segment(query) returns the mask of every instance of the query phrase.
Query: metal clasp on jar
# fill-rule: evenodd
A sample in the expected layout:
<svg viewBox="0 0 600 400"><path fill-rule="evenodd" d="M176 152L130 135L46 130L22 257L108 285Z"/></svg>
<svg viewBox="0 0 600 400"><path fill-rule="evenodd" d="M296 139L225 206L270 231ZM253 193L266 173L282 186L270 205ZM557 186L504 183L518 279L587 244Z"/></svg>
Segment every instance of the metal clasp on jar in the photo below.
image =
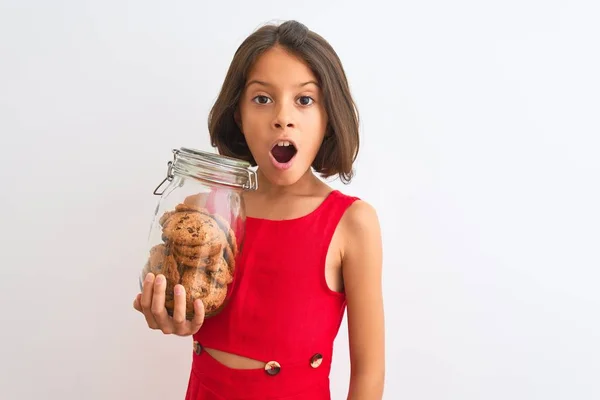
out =
<svg viewBox="0 0 600 400"><path fill-rule="evenodd" d="M170 182L173 180L174 176L172 172L173 168L173 164L176 160L178 153L179 155L179 150L173 150L174 155L173 157L173 161L169 161L167 164L168 166L167 175L165 179L156 187L153 193L155 195L162 195L164 192L164 190L159 193L158 194L158 190L166 183L164 182Z"/></svg>

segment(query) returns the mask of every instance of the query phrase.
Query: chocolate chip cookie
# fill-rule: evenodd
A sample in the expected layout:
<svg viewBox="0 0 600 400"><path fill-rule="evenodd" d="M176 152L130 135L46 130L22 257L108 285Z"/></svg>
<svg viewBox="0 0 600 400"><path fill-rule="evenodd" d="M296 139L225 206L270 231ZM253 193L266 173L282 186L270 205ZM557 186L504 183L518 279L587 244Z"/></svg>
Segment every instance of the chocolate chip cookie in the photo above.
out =
<svg viewBox="0 0 600 400"><path fill-rule="evenodd" d="M235 268L235 262L237 255L238 251L237 240L234 232L231 228L227 220L218 214L211 214L211 215L217 223L219 227L225 236L225 239L228 245L223 247L223 256L229 267L229 272L233 275Z"/></svg>
<svg viewBox="0 0 600 400"><path fill-rule="evenodd" d="M236 236L234 231L232 230L229 222L219 214L216 213L211 215L215 220L220 228L224 233L228 243L230 245L231 251L234 256L237 256L238 249Z"/></svg>
<svg viewBox="0 0 600 400"><path fill-rule="evenodd" d="M229 284L233 282L233 277L229 270L228 265L224 259L220 256L219 261L216 265L217 267L215 271L209 274L216 282L220 286L224 286Z"/></svg>
<svg viewBox="0 0 600 400"><path fill-rule="evenodd" d="M186 288L186 313L189 315L194 313L193 302L198 299L202 299L205 309L205 317L219 307L225 298L227 291L226 287L219 286L215 279L202 270L193 268L186 268L183 272L181 280L181 284Z"/></svg>
<svg viewBox="0 0 600 400"><path fill-rule="evenodd" d="M205 316L210 317L215 315L220 312L224 305L227 295L227 288L223 286L224 287L218 287L211 291L209 295L202 299L205 309Z"/></svg>
<svg viewBox="0 0 600 400"><path fill-rule="evenodd" d="M181 245L175 244L173 247L174 251L181 255L188 256L192 256L201 257L201 258L214 256L219 253L223 246L223 241L219 239L219 235L216 233L214 233L212 239L214 239L210 242L196 246Z"/></svg>
<svg viewBox="0 0 600 400"><path fill-rule="evenodd" d="M153 246L150 251L150 255L147 264L147 272L151 272L155 275L161 274L165 276L167 282L166 295L172 295L174 287L180 280L180 275L177 263L170 251L169 247L164 244L158 244L160 245Z"/></svg>
<svg viewBox="0 0 600 400"><path fill-rule="evenodd" d="M218 241L218 226L213 218L203 213L187 211L177 212L170 216L164 223L162 237L165 242L171 242L177 245L197 246Z"/></svg>
<svg viewBox="0 0 600 400"><path fill-rule="evenodd" d="M178 264L184 267L189 268L197 268L204 269L208 271L214 271L218 268L217 264L219 259L222 258L220 254L208 257L188 256L182 255L174 251L173 255Z"/></svg>

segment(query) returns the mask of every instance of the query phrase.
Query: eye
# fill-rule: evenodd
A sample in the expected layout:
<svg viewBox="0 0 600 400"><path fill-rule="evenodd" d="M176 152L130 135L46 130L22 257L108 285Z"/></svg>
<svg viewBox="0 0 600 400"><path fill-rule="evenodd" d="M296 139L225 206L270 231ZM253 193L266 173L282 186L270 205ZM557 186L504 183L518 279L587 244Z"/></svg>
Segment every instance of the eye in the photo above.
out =
<svg viewBox="0 0 600 400"><path fill-rule="evenodd" d="M314 101L314 99L309 96L302 96L298 99L299 103L303 106L306 106L311 105Z"/></svg>
<svg viewBox="0 0 600 400"><path fill-rule="evenodd" d="M268 97L263 95L260 95L255 97L251 100L259 104L267 104L267 103L272 100Z"/></svg>

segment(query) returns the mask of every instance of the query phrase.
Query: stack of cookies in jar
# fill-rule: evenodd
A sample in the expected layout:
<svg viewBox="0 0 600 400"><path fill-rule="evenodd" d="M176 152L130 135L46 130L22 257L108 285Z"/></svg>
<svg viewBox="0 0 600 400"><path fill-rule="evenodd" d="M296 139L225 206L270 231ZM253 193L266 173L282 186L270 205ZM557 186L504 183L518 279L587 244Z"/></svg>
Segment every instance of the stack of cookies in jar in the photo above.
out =
<svg viewBox="0 0 600 400"><path fill-rule="evenodd" d="M158 221L162 229L162 242L152 247L143 273L163 274L167 281L165 305L169 314L173 315L174 303L174 285L179 284L184 286L186 293L186 318L191 319L194 314L193 302L198 299L202 300L205 310L205 317L209 317L219 312L224 304L229 284L233 281L237 251L236 237L227 220L215 213L210 213L208 209L199 205L196 196L190 196L176 206L174 210L165 212Z"/></svg>

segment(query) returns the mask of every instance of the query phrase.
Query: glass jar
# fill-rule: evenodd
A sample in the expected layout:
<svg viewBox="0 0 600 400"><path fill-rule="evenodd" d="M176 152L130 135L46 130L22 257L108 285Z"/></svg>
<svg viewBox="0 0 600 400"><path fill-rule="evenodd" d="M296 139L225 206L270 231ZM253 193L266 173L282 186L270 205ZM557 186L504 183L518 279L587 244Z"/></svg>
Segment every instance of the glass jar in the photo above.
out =
<svg viewBox="0 0 600 400"><path fill-rule="evenodd" d="M153 192L160 197L156 208L148 239L148 252L144 258L144 264L139 278L140 288L147 273L163 274L167 279L165 305L169 315L173 316L174 304L174 286L179 283L184 286L186 294L186 319L191 320L194 315L193 301L201 299L205 308L205 319L215 315L225 307L236 272L235 260L243 245L244 237L245 211L242 192L257 189L257 178L249 163L228 157L187 148L173 149L174 159L168 162L167 176Z"/></svg>

